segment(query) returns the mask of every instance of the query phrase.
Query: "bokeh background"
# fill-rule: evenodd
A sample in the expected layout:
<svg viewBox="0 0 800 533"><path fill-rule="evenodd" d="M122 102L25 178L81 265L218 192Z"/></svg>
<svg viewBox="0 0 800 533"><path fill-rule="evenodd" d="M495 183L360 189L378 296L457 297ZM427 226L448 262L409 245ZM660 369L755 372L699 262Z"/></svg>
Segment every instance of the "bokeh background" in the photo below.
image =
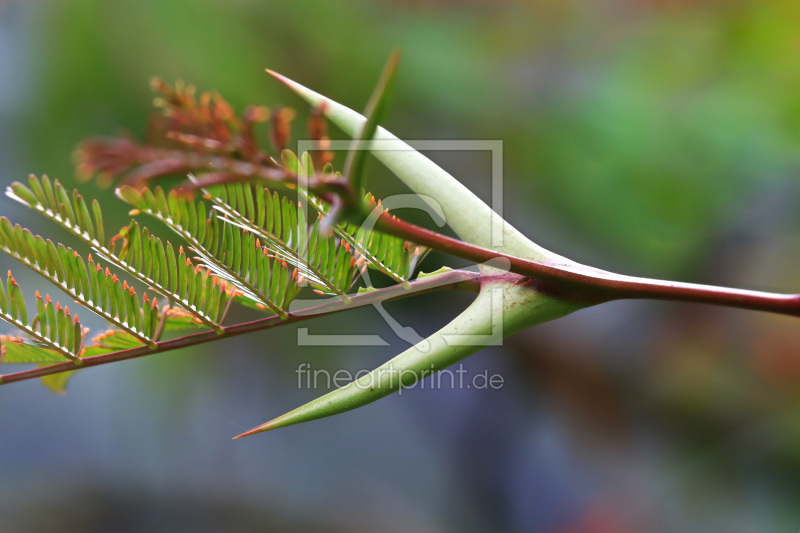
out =
<svg viewBox="0 0 800 533"><path fill-rule="evenodd" d="M5 532L356 531L609 533L641 531L798 531L800 517L800 322L767 314L655 302L616 302L531 329L466 360L468 372L502 373L506 383L501 390L414 390L344 415L233 442L230 437L325 392L298 388L295 370L303 361L317 368L370 369L406 347L369 308L307 324L311 332L380 333L392 346L376 348L298 347L295 327L80 372L63 398L30 381L0 388L0 530ZM263 72L269 67L355 108L362 108L392 47L404 52L388 128L405 139L503 139L506 214L510 222L544 246L581 262L629 274L788 292L800 290L800 164L800 4L793 0L413 1L302 1L17 2L0 0L0 184L43 172L75 186L72 150L86 136L124 132L143 135L152 97L147 84L152 75L218 90L239 109L250 103L296 106L302 125L306 106ZM469 295L445 294L388 305L397 320L430 334L469 302ZM483 154L437 153L431 155L482 197L489 199L489 161ZM6 198L0 213L53 238L66 236ZM110 225L127 223L125 207L90 183L77 185L85 196L102 198ZM0 257L1 271L11 267L25 288L44 285L8 257ZM374 187L385 195L402 189L373 162ZM433 254L423 266L429 272L448 259Z"/></svg>

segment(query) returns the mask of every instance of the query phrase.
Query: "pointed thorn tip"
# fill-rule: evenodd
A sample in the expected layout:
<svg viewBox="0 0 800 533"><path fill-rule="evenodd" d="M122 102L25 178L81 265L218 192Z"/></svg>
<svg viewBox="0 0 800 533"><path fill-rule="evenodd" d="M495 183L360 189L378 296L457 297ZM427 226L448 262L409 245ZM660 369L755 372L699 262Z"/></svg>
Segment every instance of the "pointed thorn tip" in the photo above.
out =
<svg viewBox="0 0 800 533"><path fill-rule="evenodd" d="M253 435L259 433L268 431L282 426L278 425L278 424L283 417L278 417L278 418L271 420L252 429L234 437L233 436L233 440Z"/></svg>
<svg viewBox="0 0 800 533"><path fill-rule="evenodd" d="M291 80L281 74L274 71L270 69L265 69L267 73L268 73L283 83L289 86L291 86L292 85Z"/></svg>
<svg viewBox="0 0 800 533"><path fill-rule="evenodd" d="M233 438L232 440L240 439L240 438L249 436L260 432L259 430L260 426L238 435L234 437Z"/></svg>

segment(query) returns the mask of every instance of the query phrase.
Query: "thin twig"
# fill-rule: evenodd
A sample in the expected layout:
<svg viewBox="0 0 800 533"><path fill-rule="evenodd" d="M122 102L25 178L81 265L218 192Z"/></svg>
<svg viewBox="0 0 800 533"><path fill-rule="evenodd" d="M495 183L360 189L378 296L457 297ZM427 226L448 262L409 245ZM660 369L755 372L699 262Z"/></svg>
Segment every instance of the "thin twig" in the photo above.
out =
<svg viewBox="0 0 800 533"><path fill-rule="evenodd" d="M222 336L212 329L168 340L156 342L156 350L143 346L91 357L82 358L80 366L73 362L64 362L44 367L27 370L0 376L0 385L26 380L91 366L97 366L196 345L224 338L231 337L288 324L389 300L441 290L478 290L481 279L480 274L462 270L455 270L411 282L409 288L400 285L396 285L363 293L350 297L350 303L344 303L338 298L320 305L291 312L285 320L277 316L272 316L249 322L223 327Z"/></svg>
<svg viewBox="0 0 800 533"><path fill-rule="evenodd" d="M555 264L535 262L477 246L419 227L385 213L378 218L376 229L461 258L481 263L500 258L508 261L510 271L543 282L547 287L567 297L592 300L598 302L622 299L653 299L703 303L800 316L800 294L781 294L696 284L640 278L611 273L577 264Z"/></svg>

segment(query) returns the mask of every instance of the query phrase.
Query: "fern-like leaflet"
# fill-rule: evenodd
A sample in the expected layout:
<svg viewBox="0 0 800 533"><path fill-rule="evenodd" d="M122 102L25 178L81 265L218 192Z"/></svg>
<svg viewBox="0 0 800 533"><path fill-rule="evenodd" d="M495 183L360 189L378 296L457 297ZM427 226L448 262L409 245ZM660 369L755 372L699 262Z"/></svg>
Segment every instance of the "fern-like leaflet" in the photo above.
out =
<svg viewBox="0 0 800 533"><path fill-rule="evenodd" d="M49 295L44 300L37 291L36 296L36 314L30 324L28 310L21 289L9 271L5 291L0 282L0 318L28 334L31 338L57 353L72 360L79 360L78 354L81 349L85 332L76 315L71 315L67 306L62 307L60 303L54 304ZM58 358L54 361L63 361L63 358Z"/></svg>
<svg viewBox="0 0 800 533"><path fill-rule="evenodd" d="M295 274L289 274L289 268L285 261L279 260L262 249L258 240L253 234L221 220L216 211L205 217L206 208L204 203L185 198L174 189L167 196L159 186L152 191L148 188L136 189L128 185L117 189L118 196L139 210L160 220L189 243L190 249L196 254L196 258L212 275L228 281L247 298L274 312L283 318L287 316L285 310L298 291Z"/></svg>
<svg viewBox="0 0 800 533"><path fill-rule="evenodd" d="M379 271L397 283L407 284L417 265L427 254L430 249L409 242L394 236L374 231L370 228L346 222L334 224L332 228L337 237L355 252L359 258L357 262L360 268L371 268ZM300 157L289 150L283 150L282 161L287 170L299 176L316 176L313 160L307 152ZM318 214L322 218L329 215L331 206L319 197L302 188L298 188L298 193ZM341 174L334 171L329 162L323 168L321 176L328 176L333 181L341 180ZM380 203L376 203L373 195L367 193L364 198L376 209L381 209Z"/></svg>
<svg viewBox="0 0 800 533"><path fill-rule="evenodd" d="M295 267L303 278L318 292L337 296L348 302L347 293L357 278L358 268L350 246L337 241L332 233L320 231L320 219L315 220L309 232L307 228L306 215L300 204L296 205L258 183L236 183L204 189L207 197L211 198L215 209L222 213L226 222L258 237L266 253Z"/></svg>
<svg viewBox="0 0 800 533"><path fill-rule="evenodd" d="M114 328L88 341L88 331L67 308L36 292L36 310L30 322L21 290L11 275L0 298L0 318L25 333L27 337L0 336L0 363L28 363L50 365L73 361L75 365L91 364L84 360L132 350L141 354L158 350L164 333L206 327L225 335L224 321L233 302L271 313L275 319L290 319L289 305L306 285L317 293L338 298L342 307L350 304L351 289L367 268L377 269L405 287L425 250L401 239L345 223L335 224L329 196L303 189L301 175L321 179L342 180L331 168L329 154L315 153L324 173L316 175L311 156L283 150L280 161L266 155L256 142L251 127L269 116L265 108L249 108L242 120L232 120L229 106L217 96L207 110L189 95L162 85L158 88L168 97L161 105L171 110L168 116L187 127L184 131L164 131L178 149L140 147L127 140L94 141L82 149L83 157L95 158L80 165L86 175L99 170L108 177L129 171L129 183L117 187L117 196L135 208L131 213L155 217L177 235L175 244L155 235L135 218L107 240L99 202L87 202L76 190L68 191L59 181L31 176L26 184L15 182L8 187L6 195L34 210L72 233L92 250L85 260L76 250L40 237L0 216L0 250L50 281L79 305L108 321ZM166 191L159 186L146 187L142 181L176 173L190 176L203 196L194 197L183 187ZM274 116L272 139L281 150L286 146L289 116L283 110ZM70 372L42 378L52 389L62 389ZM148 290L167 299L171 303L160 308ZM201 115L211 121L200 128L190 122ZM297 193L297 201L291 201L286 191ZM145 285L138 296L133 283ZM130 277L123 281L113 270ZM71 370L71 363L59 367Z"/></svg>
<svg viewBox="0 0 800 533"><path fill-rule="evenodd" d="M40 179L30 175L29 182L30 188L18 182L11 184L6 193L10 197L39 212L70 231L89 245L96 254L116 267L125 271L153 290L165 296L175 304L187 308L204 324L218 330L225 313L228 298L222 287L215 285L210 290L208 302L217 301L216 307L199 306L196 301L188 299L190 283L181 283L183 275L193 278L193 274L185 272L185 256L180 270L177 263L181 258L177 257L171 244L164 245L159 238L147 238L150 232L140 233L135 222L120 232L120 236L127 237L119 253L115 253L116 238L107 247L102 240L104 234L101 210L97 201L93 202L96 224L92 225L88 216L78 218L69 214L76 212L65 207L64 200L56 202L56 198L69 199L63 186L56 179L52 185L46 175ZM146 250L155 267L152 272L142 272ZM82 196L75 190L72 195L75 205L85 205ZM146 238L146 247L142 245Z"/></svg>
<svg viewBox="0 0 800 533"><path fill-rule="evenodd" d="M89 256L87 264L77 252L60 244L56 247L53 242L34 235L28 230L18 225L13 226L5 217L0 217L0 249L52 282L79 303L135 337L143 343L155 348L158 327L162 320L155 299L149 299L145 293L141 301L133 288L125 281L120 281L108 268L104 269Z"/></svg>

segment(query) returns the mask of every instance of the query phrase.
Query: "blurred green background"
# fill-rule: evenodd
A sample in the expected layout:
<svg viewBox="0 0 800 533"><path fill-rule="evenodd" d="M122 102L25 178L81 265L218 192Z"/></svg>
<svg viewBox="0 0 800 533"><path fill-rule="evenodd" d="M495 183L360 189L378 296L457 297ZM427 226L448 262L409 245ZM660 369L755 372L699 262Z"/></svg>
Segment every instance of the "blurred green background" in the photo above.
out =
<svg viewBox="0 0 800 533"><path fill-rule="evenodd" d="M378 333L392 345L380 348L298 347L296 328L286 328L175 353L88 370L74 377L66 397L53 396L34 381L0 387L0 528L3 532L252 531L507 531L511 532L796 531L800 526L800 323L791 319L742 311L650 302L616 302L529 330L467 360L468 371L502 373L506 385L500 390L414 390L345 415L234 442L228 438L322 393L298 388L295 370L303 361L317 368L373 368L405 347L371 309L308 324L309 332ZM154 75L219 90L239 111L248 103L297 107L301 126L307 111L300 101L263 72L268 67L360 110L393 46L404 54L387 128L404 139L501 139L504 143L504 205L506 218L541 245L578 261L628 274L787 292L800 288L800 181L800 4L792 0L425 1L301 1L17 2L0 0L0 184L43 172L75 186L71 152L87 136L127 131L142 137L151 102L148 80ZM468 295L445 295L389 304L395 318L425 334L443 325L469 301ZM490 200L489 161L480 154L430 154L483 198ZM0 213L51 237L65 237L6 198ZM108 225L126 223L126 208L91 183L77 185L85 196L103 198L106 213L120 210ZM374 163L375 190L387 194L401 189ZM7 257L0 259L28 288L44 285ZM433 255L422 268L434 270L446 258Z"/></svg>

